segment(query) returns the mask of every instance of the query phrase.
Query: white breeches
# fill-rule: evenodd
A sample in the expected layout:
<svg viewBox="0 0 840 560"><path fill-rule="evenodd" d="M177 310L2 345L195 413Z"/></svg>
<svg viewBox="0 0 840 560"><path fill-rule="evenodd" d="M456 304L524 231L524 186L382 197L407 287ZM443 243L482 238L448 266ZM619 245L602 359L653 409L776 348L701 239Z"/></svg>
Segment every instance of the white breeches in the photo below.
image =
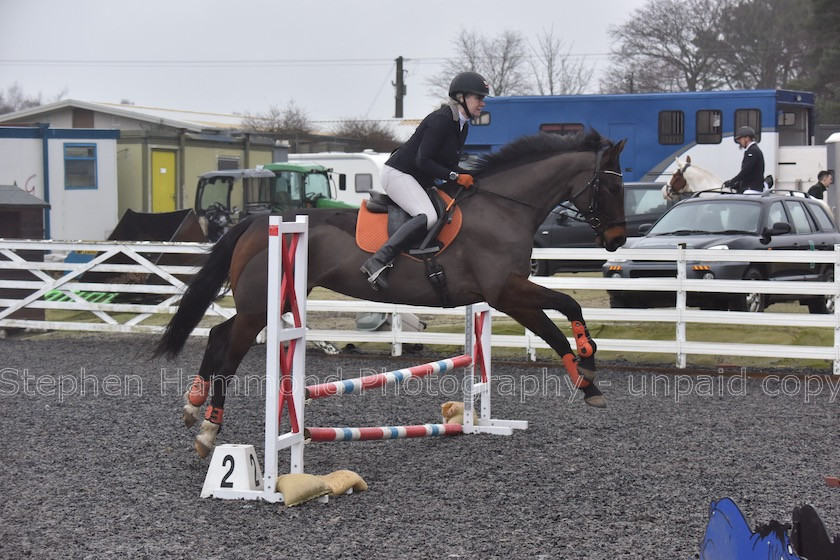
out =
<svg viewBox="0 0 840 560"><path fill-rule="evenodd" d="M422 214L426 215L427 225L427 230L431 228L437 220L437 216L434 206L422 186L410 175L397 170L384 164L381 175L382 189L391 199L413 217Z"/></svg>

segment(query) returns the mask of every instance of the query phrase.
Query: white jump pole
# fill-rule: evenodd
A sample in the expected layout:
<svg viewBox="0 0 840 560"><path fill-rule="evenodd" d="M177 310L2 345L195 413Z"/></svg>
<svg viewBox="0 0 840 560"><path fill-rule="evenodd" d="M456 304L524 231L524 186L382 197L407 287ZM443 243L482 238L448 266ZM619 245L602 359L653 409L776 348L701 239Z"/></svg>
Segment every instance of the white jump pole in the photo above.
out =
<svg viewBox="0 0 840 560"><path fill-rule="evenodd" d="M222 445L215 447L202 495L226 499L261 499L271 502L281 502L284 496L276 490L278 474L278 452L288 448L291 454L290 473L303 473L306 316L308 236L308 216L297 216L296 222L283 222L280 216L270 216L268 232L269 243L266 358L265 455L263 477L258 477L259 466L251 446ZM282 322L282 305L285 299L290 300L293 325L285 329ZM286 407L289 411L289 432L280 434L280 415Z"/></svg>
<svg viewBox="0 0 840 560"><path fill-rule="evenodd" d="M463 434L487 433L501 435L511 435L515 429L524 430L528 428L528 421L493 419L491 415L492 389L491 352L492 309L486 302L467 306L465 314L465 352L473 356L472 363L465 369L464 390L464 419ZM476 414L476 402L478 398L480 408Z"/></svg>

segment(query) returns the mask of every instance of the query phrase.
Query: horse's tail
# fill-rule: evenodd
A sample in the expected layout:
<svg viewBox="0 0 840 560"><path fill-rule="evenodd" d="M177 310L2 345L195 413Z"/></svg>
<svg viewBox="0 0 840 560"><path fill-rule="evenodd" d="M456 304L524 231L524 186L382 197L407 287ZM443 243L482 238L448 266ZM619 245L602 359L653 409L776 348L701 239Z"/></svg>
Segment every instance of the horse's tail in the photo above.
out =
<svg viewBox="0 0 840 560"><path fill-rule="evenodd" d="M181 352L190 334L203 317L205 312L215 299L219 291L229 276L232 257L238 241L251 224L254 219L249 217L241 221L217 241L211 251L206 262L190 282L182 298L178 310L166 327L162 337L153 350L152 357L166 356L172 359Z"/></svg>

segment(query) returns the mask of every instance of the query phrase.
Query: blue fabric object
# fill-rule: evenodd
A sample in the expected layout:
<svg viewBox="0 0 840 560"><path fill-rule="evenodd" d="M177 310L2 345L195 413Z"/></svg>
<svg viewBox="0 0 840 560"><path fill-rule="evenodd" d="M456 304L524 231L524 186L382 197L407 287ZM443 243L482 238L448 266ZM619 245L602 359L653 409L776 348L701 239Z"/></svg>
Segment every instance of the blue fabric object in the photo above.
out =
<svg viewBox="0 0 840 560"><path fill-rule="evenodd" d="M729 497L710 504L708 525L700 547L700 560L792 560L801 559L794 552L790 542L788 532L789 526L773 521L753 532L738 506Z"/></svg>

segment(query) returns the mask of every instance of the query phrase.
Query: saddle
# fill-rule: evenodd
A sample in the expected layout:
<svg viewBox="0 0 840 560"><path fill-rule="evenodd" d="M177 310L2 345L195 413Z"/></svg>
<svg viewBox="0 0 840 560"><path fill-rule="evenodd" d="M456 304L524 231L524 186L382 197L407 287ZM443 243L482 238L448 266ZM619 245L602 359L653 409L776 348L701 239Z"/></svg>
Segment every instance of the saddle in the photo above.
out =
<svg viewBox="0 0 840 560"><path fill-rule="evenodd" d="M359 248L369 253L375 253L399 227L412 217L385 194L372 192L369 199L362 202L358 215L356 229L356 242ZM429 233L435 237L425 239L414 244L408 253L402 253L415 260L422 260L412 254L420 247L429 250L422 253L439 255L451 244L460 230L462 222L462 212L456 205L444 224L438 223ZM440 221L452 199L449 195L437 189L432 189L430 196Z"/></svg>

